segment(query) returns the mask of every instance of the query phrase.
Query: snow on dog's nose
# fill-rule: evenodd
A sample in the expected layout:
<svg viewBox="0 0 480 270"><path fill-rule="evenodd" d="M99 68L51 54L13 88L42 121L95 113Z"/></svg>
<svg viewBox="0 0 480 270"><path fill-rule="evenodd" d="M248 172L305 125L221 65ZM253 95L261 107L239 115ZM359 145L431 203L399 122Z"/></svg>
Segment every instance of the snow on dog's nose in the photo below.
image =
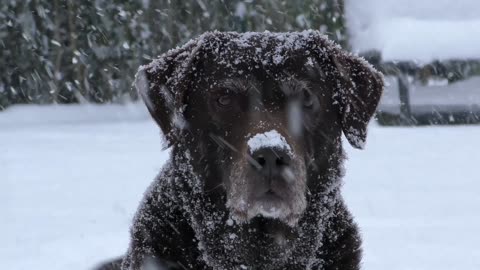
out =
<svg viewBox="0 0 480 270"><path fill-rule="evenodd" d="M289 165L294 156L291 146L287 142L285 138L276 130L271 130L267 132L257 134L248 140L247 145L248 143L249 160L250 164L256 168L259 173L268 178L274 177L281 175L287 182L291 182L293 179L292 171Z"/></svg>
<svg viewBox="0 0 480 270"><path fill-rule="evenodd" d="M262 133L256 134L251 138L247 141L249 153L251 154L263 148L271 148L285 151L290 157L293 157L293 153L291 147L287 142L285 138L276 130L272 130Z"/></svg>

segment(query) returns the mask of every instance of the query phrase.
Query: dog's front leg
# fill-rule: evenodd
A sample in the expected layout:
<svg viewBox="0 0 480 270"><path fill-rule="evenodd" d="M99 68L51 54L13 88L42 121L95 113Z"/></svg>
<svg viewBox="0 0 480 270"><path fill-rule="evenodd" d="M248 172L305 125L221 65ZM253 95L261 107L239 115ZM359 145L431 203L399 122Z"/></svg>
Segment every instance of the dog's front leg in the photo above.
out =
<svg viewBox="0 0 480 270"><path fill-rule="evenodd" d="M326 232L324 244L321 249L321 253L320 257L322 257L324 262L322 270L360 270L360 265L362 252L361 247L361 239L356 225L351 216L342 201L337 207L335 211L337 213L330 222Z"/></svg>
<svg viewBox="0 0 480 270"><path fill-rule="evenodd" d="M122 264L122 270L175 269L197 269L198 259L197 245L195 242L195 235L187 220L183 214L181 206L175 200L172 190L165 186L160 185L158 186L153 186L145 196L143 201L136 214L131 230L131 240L129 248ZM167 183L161 179L156 183Z"/></svg>

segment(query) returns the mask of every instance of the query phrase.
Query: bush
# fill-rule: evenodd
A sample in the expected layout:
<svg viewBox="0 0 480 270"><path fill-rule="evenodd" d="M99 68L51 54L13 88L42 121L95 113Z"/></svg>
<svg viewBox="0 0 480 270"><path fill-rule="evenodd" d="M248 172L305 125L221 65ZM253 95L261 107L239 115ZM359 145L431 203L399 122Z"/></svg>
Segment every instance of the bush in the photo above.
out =
<svg viewBox="0 0 480 270"><path fill-rule="evenodd" d="M275 0L262 1L258 0L227 0L221 1L187 0L182 1L162 0L124 1L116 0L27 0L23 1L5 0L0 7L0 110L14 103L68 103L91 102L99 103L110 102L119 102L137 98L131 86L138 66L148 62L157 55L205 31L211 30L230 31L292 31L310 28L319 29L334 39L345 45L346 39L344 28L343 7L343 0L301 0L297 1Z"/></svg>

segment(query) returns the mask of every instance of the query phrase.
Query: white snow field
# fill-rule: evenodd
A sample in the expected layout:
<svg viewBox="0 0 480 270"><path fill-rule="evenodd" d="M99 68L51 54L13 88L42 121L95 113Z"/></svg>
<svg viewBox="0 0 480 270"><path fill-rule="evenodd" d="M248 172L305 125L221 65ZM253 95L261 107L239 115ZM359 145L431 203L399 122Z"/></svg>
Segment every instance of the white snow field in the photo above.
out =
<svg viewBox="0 0 480 270"><path fill-rule="evenodd" d="M0 247L0 269L17 270L87 270L99 262L122 254L127 249L129 224L143 192L168 157L168 152L162 150L159 131L139 104L127 106L17 106L0 113ZM361 228L364 241L364 270L454 270L480 270L480 126L464 126L401 128L386 128L371 124L366 150L358 151L346 146L349 156L344 192L348 204Z"/></svg>

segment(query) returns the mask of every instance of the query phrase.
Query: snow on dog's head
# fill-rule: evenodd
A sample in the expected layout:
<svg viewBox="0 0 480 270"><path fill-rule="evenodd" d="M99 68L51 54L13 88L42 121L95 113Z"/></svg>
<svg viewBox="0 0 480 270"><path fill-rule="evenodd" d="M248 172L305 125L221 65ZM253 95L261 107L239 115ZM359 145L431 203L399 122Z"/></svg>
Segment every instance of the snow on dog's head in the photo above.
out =
<svg viewBox="0 0 480 270"><path fill-rule="evenodd" d="M204 162L209 174L217 173L215 177L207 178L204 189L217 191L224 190L231 215L238 220L248 221L257 215L281 220L290 224L295 224L306 208L307 170L314 170L322 166L317 161L325 162L323 155L327 155L339 141L341 130L355 147L362 147L365 139L367 123L374 111L382 89L381 76L363 60L347 53L316 31L304 31L293 33L234 33L208 32L178 48L171 50L150 64L142 67L137 78L137 86L150 112L163 131L170 146L189 145L192 155L198 155L197 160Z"/></svg>
<svg viewBox="0 0 480 270"><path fill-rule="evenodd" d="M383 86L380 74L363 60L344 51L317 31L286 33L232 33L210 32L164 54L152 63L141 68L137 77L137 86L152 116L159 125L172 149L175 177L165 182L183 186L172 189L176 195L181 197L182 208L191 224L197 238L213 269L238 269L225 263L233 261L232 265L244 261L258 269L282 269L291 252L303 253L319 243L311 239L322 239L317 225L326 220L337 199L342 154L341 141L342 130L353 147L362 147L365 140L367 124L374 112ZM277 244L285 242L271 240L287 238L292 231L298 236L285 241L289 247ZM226 253L219 241L229 248Z"/></svg>

